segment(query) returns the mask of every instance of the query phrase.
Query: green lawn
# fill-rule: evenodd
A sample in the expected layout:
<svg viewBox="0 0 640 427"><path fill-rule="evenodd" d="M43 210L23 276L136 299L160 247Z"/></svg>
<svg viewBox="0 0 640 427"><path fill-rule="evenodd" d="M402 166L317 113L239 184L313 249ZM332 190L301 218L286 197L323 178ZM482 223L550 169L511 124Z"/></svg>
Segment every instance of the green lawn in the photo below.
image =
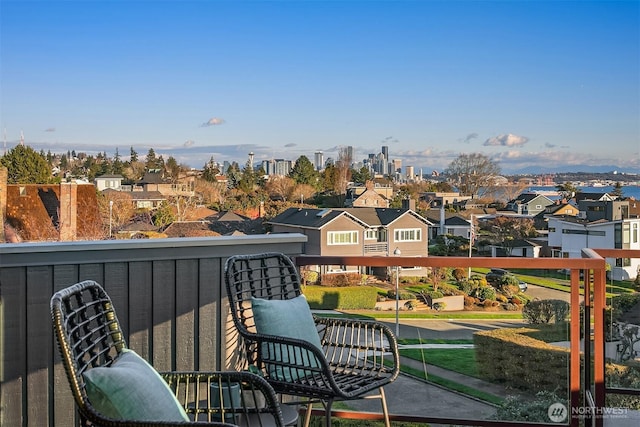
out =
<svg viewBox="0 0 640 427"><path fill-rule="evenodd" d="M475 359L475 349L458 348L452 349L441 349L435 348L433 349L400 349L400 355L406 357L429 364L470 376L479 378L478 370Z"/></svg>

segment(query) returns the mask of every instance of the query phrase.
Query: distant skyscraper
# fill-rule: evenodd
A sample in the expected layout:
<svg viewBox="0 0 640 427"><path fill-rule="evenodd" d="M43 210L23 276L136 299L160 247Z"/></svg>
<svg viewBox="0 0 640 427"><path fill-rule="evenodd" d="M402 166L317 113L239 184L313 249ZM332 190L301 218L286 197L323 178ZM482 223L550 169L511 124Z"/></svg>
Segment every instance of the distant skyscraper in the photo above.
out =
<svg viewBox="0 0 640 427"><path fill-rule="evenodd" d="M354 160L354 151L353 146L347 146L347 155L349 159L350 162L353 162Z"/></svg>
<svg viewBox="0 0 640 427"><path fill-rule="evenodd" d="M386 161L387 160L388 162L389 158L389 150L388 146L382 146L382 154Z"/></svg>
<svg viewBox="0 0 640 427"><path fill-rule="evenodd" d="M251 168L253 168L254 157L254 153L252 152L250 152L248 156L248 161Z"/></svg>
<svg viewBox="0 0 640 427"><path fill-rule="evenodd" d="M322 151L319 151L315 152L314 157L315 166L317 170L322 170L324 167L324 158L323 153Z"/></svg>

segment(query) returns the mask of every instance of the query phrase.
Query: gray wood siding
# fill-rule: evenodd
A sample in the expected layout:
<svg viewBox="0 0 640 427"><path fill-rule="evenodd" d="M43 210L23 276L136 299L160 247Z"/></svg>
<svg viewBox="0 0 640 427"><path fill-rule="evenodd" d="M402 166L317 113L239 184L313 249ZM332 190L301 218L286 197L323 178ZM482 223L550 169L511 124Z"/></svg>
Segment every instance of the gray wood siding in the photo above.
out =
<svg viewBox="0 0 640 427"><path fill-rule="evenodd" d="M356 256L363 255L364 235L364 227L360 224L345 216L340 216L322 228L321 241L321 256ZM328 233L332 231L358 231L358 245L328 245Z"/></svg>
<svg viewBox="0 0 640 427"><path fill-rule="evenodd" d="M112 298L129 347L151 362L159 370L214 370L227 368L234 352L233 329L229 324L223 278L224 261L231 255L273 251L294 255L302 253L306 237L299 234L270 234L272 235L191 239L171 239L0 245L0 426L76 426L74 403L53 335L49 303L52 293L82 280L91 279L101 283Z"/></svg>
<svg viewBox="0 0 640 427"><path fill-rule="evenodd" d="M388 230L389 250L392 254L396 247L397 247L401 250L402 256L428 256L428 225L411 215L404 215L391 224ZM395 242L395 231L399 229L411 229L413 228L417 228L421 229L421 237L422 241L418 242Z"/></svg>

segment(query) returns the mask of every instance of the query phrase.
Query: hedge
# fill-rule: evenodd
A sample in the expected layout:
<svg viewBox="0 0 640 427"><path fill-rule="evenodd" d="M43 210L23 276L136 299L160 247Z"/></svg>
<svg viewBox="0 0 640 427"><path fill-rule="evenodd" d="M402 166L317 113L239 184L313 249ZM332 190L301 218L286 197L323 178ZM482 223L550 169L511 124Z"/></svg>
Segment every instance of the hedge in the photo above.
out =
<svg viewBox="0 0 640 427"><path fill-rule="evenodd" d="M370 286L331 287L315 286L304 286L303 291L311 308L316 309L374 309L377 299L377 288Z"/></svg>
<svg viewBox="0 0 640 427"><path fill-rule="evenodd" d="M476 350L476 359L480 376L490 381L504 382L514 387L530 391L535 393L542 390L564 393L568 390L569 349L553 346L544 342L525 335L536 330L529 328L507 328L480 332L474 334L474 342Z"/></svg>

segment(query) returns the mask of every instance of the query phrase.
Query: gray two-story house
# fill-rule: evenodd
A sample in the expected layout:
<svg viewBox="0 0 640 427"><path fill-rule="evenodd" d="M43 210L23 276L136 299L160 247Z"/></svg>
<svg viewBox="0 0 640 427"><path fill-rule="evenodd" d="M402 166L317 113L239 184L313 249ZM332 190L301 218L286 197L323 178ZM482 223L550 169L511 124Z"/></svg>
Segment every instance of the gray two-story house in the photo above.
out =
<svg viewBox="0 0 640 427"><path fill-rule="evenodd" d="M393 256L396 249L404 256L428 256L428 230L429 222L411 209L372 208L338 208L318 209L290 208L267 223L271 225L273 233L293 232L304 234L308 237L304 253L308 255L331 256ZM322 272L341 271L358 271L358 267L340 266L326 266Z"/></svg>

